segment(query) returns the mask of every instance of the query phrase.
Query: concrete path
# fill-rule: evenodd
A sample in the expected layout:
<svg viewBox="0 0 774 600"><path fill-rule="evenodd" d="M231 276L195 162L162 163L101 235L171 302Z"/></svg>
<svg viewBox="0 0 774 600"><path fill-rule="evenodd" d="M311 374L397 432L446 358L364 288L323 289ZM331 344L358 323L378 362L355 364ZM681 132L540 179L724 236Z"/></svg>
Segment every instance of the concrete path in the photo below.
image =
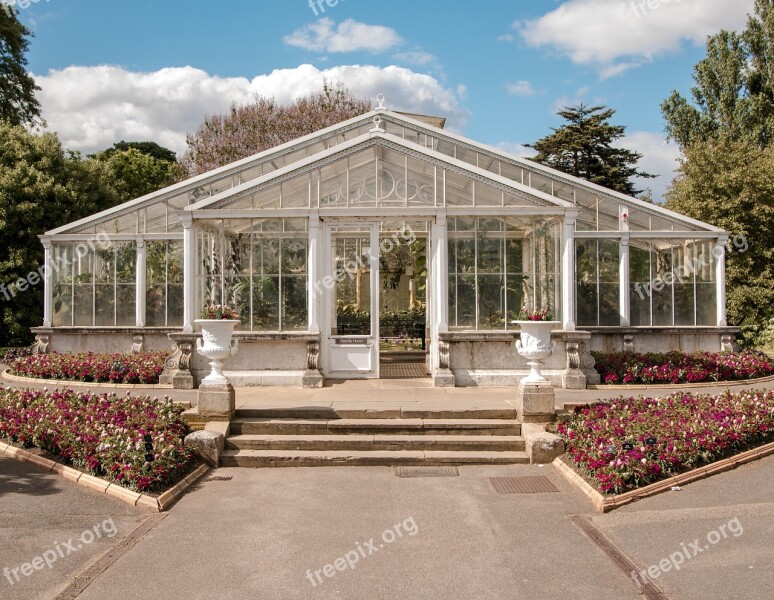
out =
<svg viewBox="0 0 774 600"><path fill-rule="evenodd" d="M94 599L154 597L159 599L252 598L285 600L298 598L387 599L493 599L510 598L634 600L641 597L631 574L624 573L570 519L582 514L642 570L672 556L723 527L727 537L652 580L671 599L711 598L756 600L770 598L774 553L770 542L774 527L774 459L770 458L605 515L595 514L586 500L549 466L462 467L458 478L398 478L390 468L220 469L210 474L232 480L204 480L157 523L148 523L146 514L67 483L28 465L0 458L0 568L20 565L111 518L118 532L111 539L103 538L12 585L0 578L0 599L52 598L71 583L91 583L84 589L71 589L68 598ZM559 492L530 494L496 494L489 477L546 476ZM87 579L76 579L78 573L110 548L109 560L90 569Z"/></svg>
<svg viewBox="0 0 774 600"><path fill-rule="evenodd" d="M422 404L430 407L473 408L515 408L516 387L432 388L429 379L410 379L406 380L353 380L341 382L328 382L323 389L305 389L298 387L236 387L236 408L284 408L310 406L361 408L393 408L397 407L414 408ZM692 391L698 394L718 394L726 390L741 391L748 389L774 389L774 381L749 385L714 386L709 387L633 390L612 387L600 390L573 390L555 389L557 409L562 409L567 404L591 403L603 399L643 395L653 397L664 396L677 391ZM114 391L123 396L129 391L134 395L148 395L152 397L168 396L177 401L196 402L196 390L181 390L137 387L130 390L90 386L86 384L75 385L71 382L61 382L61 387L73 387L101 393ZM6 380L0 375L0 384L9 387L18 387L38 389L51 388L51 384L39 384L17 383ZM0 373L4 367L0 364Z"/></svg>

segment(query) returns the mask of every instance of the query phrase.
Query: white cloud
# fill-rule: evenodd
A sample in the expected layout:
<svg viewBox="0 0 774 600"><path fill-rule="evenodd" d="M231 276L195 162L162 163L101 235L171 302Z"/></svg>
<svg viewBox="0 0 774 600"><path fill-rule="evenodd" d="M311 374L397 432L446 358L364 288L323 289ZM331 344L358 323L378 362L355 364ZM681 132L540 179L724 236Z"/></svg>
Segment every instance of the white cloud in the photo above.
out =
<svg viewBox="0 0 774 600"><path fill-rule="evenodd" d="M402 39L393 29L382 26L369 25L350 19L343 21L337 27L334 20L327 18L322 18L316 22L299 29L283 38L285 44L312 51L338 53L361 51L367 51L375 53L382 52L403 43Z"/></svg>
<svg viewBox="0 0 774 600"><path fill-rule="evenodd" d="M505 86L509 95L524 96L531 96L536 94L537 92L533 85L530 81L522 80L515 83L509 83Z"/></svg>
<svg viewBox="0 0 774 600"><path fill-rule="evenodd" d="M43 115L50 129L57 132L65 147L86 152L102 150L121 140L152 140L179 153L185 151L185 134L197 130L206 115L226 112L232 102L248 103L256 94L273 97L283 104L321 89L324 81L343 83L357 97L375 98L378 93L385 93L388 108L447 117L450 129L460 129L468 117L468 112L461 108L454 90L445 88L434 77L396 66L382 67L363 65L340 66L322 70L307 64L295 68L281 69L253 78L221 78L192 67L168 68L149 73L132 72L116 66L74 67L51 71L45 76L36 76Z"/></svg>
<svg viewBox="0 0 774 600"><path fill-rule="evenodd" d="M576 64L591 65L598 68L602 77L612 77L663 54L676 51L687 41L697 45L703 45L707 36L716 33L721 29L741 29L746 22L746 15L753 10L754 0L650 0L646 2L623 0L565 0L559 7L536 19L516 22L513 27L529 46L549 48L569 58Z"/></svg>
<svg viewBox="0 0 774 600"><path fill-rule="evenodd" d="M393 59L397 61L419 66L426 66L435 64L437 60L433 54L424 51L418 50L416 51L408 51L394 54Z"/></svg>
<svg viewBox="0 0 774 600"><path fill-rule="evenodd" d="M650 188L656 200L660 202L674 177L680 155L679 147L673 142L667 142L665 134L645 131L637 131L628 134L618 142L618 146L641 153L643 157L638 164L638 169L659 176L654 179L642 179L638 178L635 180L639 189Z"/></svg>

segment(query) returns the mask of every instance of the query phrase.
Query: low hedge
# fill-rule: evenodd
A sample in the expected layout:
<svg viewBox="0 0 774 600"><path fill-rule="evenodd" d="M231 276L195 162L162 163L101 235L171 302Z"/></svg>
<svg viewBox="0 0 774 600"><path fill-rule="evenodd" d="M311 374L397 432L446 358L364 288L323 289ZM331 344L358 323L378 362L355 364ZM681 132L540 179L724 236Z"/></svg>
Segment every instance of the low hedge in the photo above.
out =
<svg viewBox="0 0 774 600"><path fill-rule="evenodd" d="M9 367L12 374L42 379L50 379L102 383L143 384L158 384L160 376L164 369L164 363L168 353L164 352L147 352L135 354L98 354L92 353L70 354L42 354L17 358L10 363Z"/></svg>
<svg viewBox="0 0 774 600"><path fill-rule="evenodd" d="M195 462L195 454L184 446L184 437L191 431L182 416L183 408L166 398L162 400L140 397L89 394L69 390L43 391L0 388L0 437L27 448L37 447L73 466L139 492L160 491L171 486L188 473Z"/></svg>

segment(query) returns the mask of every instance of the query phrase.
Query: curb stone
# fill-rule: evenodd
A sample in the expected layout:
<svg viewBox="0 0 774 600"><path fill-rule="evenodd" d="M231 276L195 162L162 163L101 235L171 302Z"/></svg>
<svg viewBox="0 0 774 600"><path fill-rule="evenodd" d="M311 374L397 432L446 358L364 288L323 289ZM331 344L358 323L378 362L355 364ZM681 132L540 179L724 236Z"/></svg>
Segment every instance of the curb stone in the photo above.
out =
<svg viewBox="0 0 774 600"><path fill-rule="evenodd" d="M53 385L60 387L96 388L101 389L134 389L138 388L145 389L159 389L172 390L173 386L169 384L121 384L105 383L87 382L63 379L44 379L14 375L10 373L10 369L6 368L2 373L2 378L14 383L23 383Z"/></svg>
<svg viewBox="0 0 774 600"><path fill-rule="evenodd" d="M200 465L192 472L174 486L157 497L132 491L114 483L29 452L0 441L0 455L22 462L29 462L54 473L81 486L97 492L105 494L124 503L148 509L154 512L164 512L174 505L197 480L211 468L206 463Z"/></svg>
<svg viewBox="0 0 774 600"><path fill-rule="evenodd" d="M597 490L568 464L571 460L566 454L555 459L552 464L567 480L589 498L597 511L605 513L644 498L651 497L670 490L674 486L680 486L709 477L716 474L735 469L736 467L774 454L774 441L762 446L710 464L692 470L688 472L673 476L646 486L614 496L605 496Z"/></svg>

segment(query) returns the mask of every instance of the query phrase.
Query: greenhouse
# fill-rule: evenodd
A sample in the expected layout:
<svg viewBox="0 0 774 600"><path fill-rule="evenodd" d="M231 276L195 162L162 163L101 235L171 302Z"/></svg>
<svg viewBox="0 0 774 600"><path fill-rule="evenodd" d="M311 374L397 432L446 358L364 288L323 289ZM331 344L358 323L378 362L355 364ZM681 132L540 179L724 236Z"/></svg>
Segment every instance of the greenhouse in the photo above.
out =
<svg viewBox="0 0 774 600"><path fill-rule="evenodd" d="M171 350L163 380L178 387L196 387L208 366L196 352L197 320L204 305L225 304L239 312L239 352L228 361L226 372L235 385L323 385L325 380L391 377L431 377L437 386L511 385L528 369L514 347L519 338L518 315L524 309L546 309L560 325L552 333L554 351L543 372L557 385L580 386L598 381L591 350L718 350L731 347L736 329L726 326L724 264L727 232L443 130L444 119L379 109L41 235L46 261L43 327L35 328L37 352Z"/></svg>

